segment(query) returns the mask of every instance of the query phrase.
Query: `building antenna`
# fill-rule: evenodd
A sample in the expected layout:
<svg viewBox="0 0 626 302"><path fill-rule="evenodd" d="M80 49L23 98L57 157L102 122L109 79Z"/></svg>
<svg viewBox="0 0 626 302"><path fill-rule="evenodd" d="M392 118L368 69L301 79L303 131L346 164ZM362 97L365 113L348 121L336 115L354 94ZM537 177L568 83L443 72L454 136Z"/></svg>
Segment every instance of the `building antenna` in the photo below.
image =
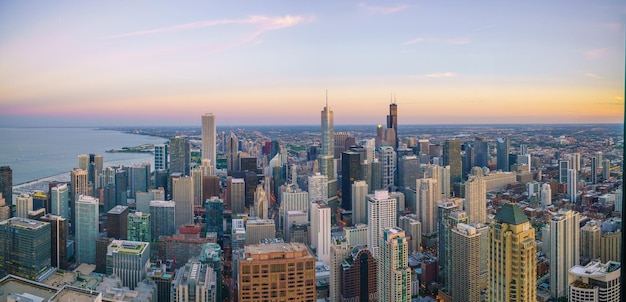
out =
<svg viewBox="0 0 626 302"><path fill-rule="evenodd" d="M328 91L326 88L326 107L328 107Z"/></svg>

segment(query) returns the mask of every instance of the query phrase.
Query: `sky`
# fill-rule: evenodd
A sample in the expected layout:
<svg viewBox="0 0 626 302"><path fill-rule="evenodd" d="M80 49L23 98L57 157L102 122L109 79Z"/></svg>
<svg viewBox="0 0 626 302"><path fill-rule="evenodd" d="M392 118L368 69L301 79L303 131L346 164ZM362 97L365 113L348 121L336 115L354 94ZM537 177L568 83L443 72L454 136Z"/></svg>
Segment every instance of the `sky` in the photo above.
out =
<svg viewBox="0 0 626 302"><path fill-rule="evenodd" d="M6 1L0 1L0 126L199 126L202 113L214 113L218 125L317 124L326 101L334 112L335 124L384 124L392 98L398 105L398 124L597 123L622 123L624 118L624 59L626 3L620 0L494 1L107 1Z"/></svg>

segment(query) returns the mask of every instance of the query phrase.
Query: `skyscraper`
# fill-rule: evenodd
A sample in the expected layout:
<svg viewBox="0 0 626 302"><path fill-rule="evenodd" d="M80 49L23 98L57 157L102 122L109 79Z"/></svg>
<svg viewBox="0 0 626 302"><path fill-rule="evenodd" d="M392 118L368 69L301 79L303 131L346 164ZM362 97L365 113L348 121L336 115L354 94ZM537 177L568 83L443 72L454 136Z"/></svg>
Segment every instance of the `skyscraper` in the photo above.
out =
<svg viewBox="0 0 626 302"><path fill-rule="evenodd" d="M51 240L51 249L50 253L51 257L51 265L60 269L64 269L65 271L69 267L67 251L67 220L60 216L51 214L47 214L37 220L49 223L51 228L50 236Z"/></svg>
<svg viewBox="0 0 626 302"><path fill-rule="evenodd" d="M496 142L497 158L497 169L500 170L507 172L510 171L509 157L510 149L510 143L508 139L506 138L498 138Z"/></svg>
<svg viewBox="0 0 626 302"><path fill-rule="evenodd" d="M548 183L544 183L541 187L541 205L545 207L546 206L548 206L552 204L552 197L551 188L549 184Z"/></svg>
<svg viewBox="0 0 626 302"><path fill-rule="evenodd" d="M227 139L226 150L227 148L227 171L239 171L239 160L238 156L239 146L239 141L235 134L231 131Z"/></svg>
<svg viewBox="0 0 626 302"><path fill-rule="evenodd" d="M489 263L487 301L491 302L508 301L534 301L536 297L536 255L535 232L526 216L516 204L505 203L496 215L493 223L489 229ZM514 271L518 272L516 274L510 273Z"/></svg>
<svg viewBox="0 0 626 302"><path fill-rule="evenodd" d="M131 241L150 242L152 241L151 226L151 217L150 213L138 212L133 212L128 215L127 220L127 240Z"/></svg>
<svg viewBox="0 0 626 302"><path fill-rule="evenodd" d="M49 223L23 218L14 217L7 220L0 222L0 268L6 273L33 280L37 280L42 275L47 272L51 265L51 243L50 232L51 228Z"/></svg>
<svg viewBox="0 0 626 302"><path fill-rule="evenodd" d="M575 170L573 169L568 169L567 172L567 196L571 203L576 203L577 201L578 186L577 179L577 174Z"/></svg>
<svg viewBox="0 0 626 302"><path fill-rule="evenodd" d="M70 217L68 211L69 202L70 198L70 192L67 184L59 184L51 189L51 214L58 215L64 218L69 219Z"/></svg>
<svg viewBox="0 0 626 302"><path fill-rule="evenodd" d="M176 224L177 227L185 224L189 224L194 222L194 217L193 182L191 177L180 177L172 179L173 193L172 200L176 202L175 204Z"/></svg>
<svg viewBox="0 0 626 302"><path fill-rule="evenodd" d="M478 136L480 137L476 137L474 144L475 154L474 165L483 168L481 167L486 167L488 164L489 154L489 150L488 143L485 137L484 137Z"/></svg>
<svg viewBox="0 0 626 302"><path fill-rule="evenodd" d="M579 264L580 250L580 236L579 221L580 217L578 213L570 210L560 209L555 217L550 219L550 287L551 296L556 299L567 295L567 290L569 283L567 279L569 269L574 266Z"/></svg>
<svg viewBox="0 0 626 302"><path fill-rule="evenodd" d="M590 179L591 184L596 184L598 181L598 177L597 173L598 167L599 162L597 157L592 157L591 160Z"/></svg>
<svg viewBox="0 0 626 302"><path fill-rule="evenodd" d="M13 184L12 169L8 166L0 166L0 192L5 199L7 204L12 205L13 197Z"/></svg>
<svg viewBox="0 0 626 302"><path fill-rule="evenodd" d="M11 218L11 210L10 206L6 203L6 199L3 196L1 192L0 195L0 221L3 221L7 219Z"/></svg>
<svg viewBox="0 0 626 302"><path fill-rule="evenodd" d="M129 210L128 206L117 205L113 208L107 212L107 237L110 238L126 240L128 235L128 222Z"/></svg>
<svg viewBox="0 0 626 302"><path fill-rule="evenodd" d="M346 151L342 153L341 159L342 165L341 164L342 172L342 208L349 211L352 210L352 191L351 193L352 184L357 180L362 180L361 169L361 158L359 153L351 151Z"/></svg>
<svg viewBox="0 0 626 302"><path fill-rule="evenodd" d="M177 136L170 139L169 147L170 155L170 168L169 173L181 173L188 176L190 175L190 162L191 160L190 145L188 137Z"/></svg>
<svg viewBox="0 0 626 302"><path fill-rule="evenodd" d="M335 179L334 160L334 120L333 113L328 104L328 100L326 100L326 105L321 113L321 152L318 156L318 160L321 174L326 176L329 182Z"/></svg>
<svg viewBox="0 0 626 302"><path fill-rule="evenodd" d="M326 201L328 198L329 193L328 190L328 180L327 176L319 173L308 177L308 183L309 201L312 202L321 201L319 200Z"/></svg>
<svg viewBox="0 0 626 302"><path fill-rule="evenodd" d="M585 258L587 260L595 259L600 257L601 230L595 221L591 221L586 223L586 225L581 228L580 233L580 247L580 254L581 258Z"/></svg>
<svg viewBox="0 0 626 302"><path fill-rule="evenodd" d="M154 154L155 170L168 170L169 168L169 145L165 144L155 144L154 149Z"/></svg>
<svg viewBox="0 0 626 302"><path fill-rule="evenodd" d="M322 261L327 265L330 265L330 244L331 238L330 234L331 224L331 211L327 204L323 202L313 202L311 205L311 245L316 251L317 258Z"/></svg>
<svg viewBox="0 0 626 302"><path fill-rule="evenodd" d="M477 176L471 176L465 183L465 202L466 212L468 213L469 223L486 223L486 186L484 178L481 176L482 172Z"/></svg>
<svg viewBox="0 0 626 302"><path fill-rule="evenodd" d="M397 118L398 118L397 111L397 105L394 100L389 106L389 114L387 117L387 129L391 129L391 131L388 131L386 139L387 143L391 146L393 146L394 150L397 150L399 146L399 142L397 128L398 123ZM388 134L392 133L392 135Z"/></svg>
<svg viewBox="0 0 626 302"><path fill-rule="evenodd" d="M396 213L397 203L395 198L390 198L388 191L384 190L378 190L373 194L368 194L367 197L368 208L367 206L368 216L368 235L367 244L373 255L380 260L380 243L383 236L383 231L388 228L392 228L397 226L396 219L397 211Z"/></svg>
<svg viewBox="0 0 626 302"><path fill-rule="evenodd" d="M356 181L351 185L352 213L353 213L352 218L353 224L362 223L367 224L367 204L366 197L368 190L368 184L364 181Z"/></svg>
<svg viewBox="0 0 626 302"><path fill-rule="evenodd" d="M207 232L213 232L217 233L217 238L222 238L224 234L224 218L223 214L224 210L224 204L223 200L217 197L212 197L204 202L204 206L206 209L206 219L205 223Z"/></svg>
<svg viewBox="0 0 626 302"><path fill-rule="evenodd" d="M75 231L76 257L76 262L81 263L96 264L96 257L95 253L96 249L96 240L98 237L98 229L99 203L98 199L90 196L80 195L76 202L76 227Z"/></svg>
<svg viewBox="0 0 626 302"><path fill-rule="evenodd" d="M450 140L445 140L443 147L443 166L450 166L450 181L452 184L457 183L462 181L462 171L461 148L461 141L454 139Z"/></svg>
<svg viewBox="0 0 626 302"><path fill-rule="evenodd" d="M151 226L151 237L156 240L161 236L170 236L176 233L175 213L175 202L171 201L151 201L150 204Z"/></svg>
<svg viewBox="0 0 626 302"><path fill-rule="evenodd" d="M450 267L454 268L452 273L448 276L449 287L449 294L454 302L481 302L481 288L480 284L481 270L481 234L474 226L460 223L451 230L451 241Z"/></svg>
<svg viewBox="0 0 626 302"><path fill-rule="evenodd" d="M605 302L617 302L622 301L620 297L621 283L620 284L621 263L612 261L605 263L598 261L594 261L584 266L577 265L568 270L568 276L569 283L568 290L568 302L586 302L590 301Z"/></svg>
<svg viewBox="0 0 626 302"><path fill-rule="evenodd" d="M353 248L351 252L346 255L346 260L340 265L342 285L340 291L340 299L336 301L371 301L376 300L378 283L377 272L377 261L369 250L364 245L358 245Z"/></svg>
<svg viewBox="0 0 626 302"><path fill-rule="evenodd" d="M381 239L381 255L379 259L378 272L378 283L379 301L411 301L411 271L408 265L408 244L404 230L394 227L384 229Z"/></svg>
<svg viewBox="0 0 626 302"><path fill-rule="evenodd" d="M416 179L416 213L422 223L422 233L425 235L429 235L435 233L437 229L437 204L441 199L441 195L437 189L437 181L433 178Z"/></svg>
<svg viewBox="0 0 626 302"><path fill-rule="evenodd" d="M202 159L209 159L214 168L216 164L216 136L217 138L216 129L216 125L215 116L211 113L207 113L202 116L202 129L201 133L202 135ZM214 175L214 171L211 171L210 175Z"/></svg>
<svg viewBox="0 0 626 302"><path fill-rule="evenodd" d="M568 171L570 168L570 161L566 160L560 160L559 163L559 183L567 183Z"/></svg>
<svg viewBox="0 0 626 302"><path fill-rule="evenodd" d="M143 242L120 240L114 240L109 245L107 249L107 272L120 277L123 286L133 289L136 287L139 282L145 278L147 265L150 258L150 244L147 242Z"/></svg>
<svg viewBox="0 0 626 302"><path fill-rule="evenodd" d="M396 159L396 154L393 147L387 146L383 146L379 148L380 161L382 168L381 172L382 178L382 183L383 189L389 189L395 185L394 177L395 179Z"/></svg>

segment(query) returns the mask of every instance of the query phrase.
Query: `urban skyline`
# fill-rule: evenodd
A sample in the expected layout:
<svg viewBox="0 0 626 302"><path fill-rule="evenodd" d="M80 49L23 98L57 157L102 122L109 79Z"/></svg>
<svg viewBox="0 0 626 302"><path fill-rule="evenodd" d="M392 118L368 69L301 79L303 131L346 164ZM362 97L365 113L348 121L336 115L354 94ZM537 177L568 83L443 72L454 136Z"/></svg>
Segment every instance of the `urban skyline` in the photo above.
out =
<svg viewBox="0 0 626 302"><path fill-rule="evenodd" d="M394 98L403 113L398 116L398 124L593 123L621 123L623 119L624 18L626 6L619 1L591 2L516 3L512 4L477 3L470 6L407 1L390 3L353 1L344 3L320 4L279 2L235 4L204 2L183 4L153 3L148 7L141 3L110 2L96 5L74 2L4 3L0 12L0 126L25 126L196 125L197 116L205 112L215 113L218 125L300 124L315 125L320 122L316 113L325 101L325 90L337 124L386 124L380 113Z"/></svg>

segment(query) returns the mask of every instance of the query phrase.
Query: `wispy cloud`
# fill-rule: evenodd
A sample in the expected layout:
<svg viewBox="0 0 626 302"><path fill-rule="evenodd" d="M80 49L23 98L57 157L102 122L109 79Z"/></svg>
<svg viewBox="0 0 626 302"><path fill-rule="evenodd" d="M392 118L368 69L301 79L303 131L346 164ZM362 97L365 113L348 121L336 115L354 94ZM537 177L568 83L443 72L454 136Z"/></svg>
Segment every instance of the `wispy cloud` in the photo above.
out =
<svg viewBox="0 0 626 302"><path fill-rule="evenodd" d="M602 78L598 75L593 73L583 73L584 76L589 77L595 79L599 79Z"/></svg>
<svg viewBox="0 0 626 302"><path fill-rule="evenodd" d="M582 52L585 57L590 60L603 58L607 56L612 52L609 48L596 48L598 49L594 49L586 50Z"/></svg>
<svg viewBox="0 0 626 302"><path fill-rule="evenodd" d="M441 38L428 38L419 37L403 42L402 45L409 45L426 42L429 43L439 43L448 44L459 45L468 44L472 41L468 38L453 38L449 39Z"/></svg>
<svg viewBox="0 0 626 302"><path fill-rule="evenodd" d="M249 24L259 26L258 31L262 32L290 27L300 24L310 22L314 20L314 17L295 16L287 15L283 17L253 16L248 16L247 18L239 19L231 19L209 20L173 25L172 26L142 30L108 36L101 38L106 40L132 37L182 31L192 30L223 25L238 24Z"/></svg>
<svg viewBox="0 0 626 302"><path fill-rule="evenodd" d="M457 77L457 74L453 72L441 72L439 73L435 73L427 74L423 75L423 77L428 78L444 78L453 77Z"/></svg>
<svg viewBox="0 0 626 302"><path fill-rule="evenodd" d="M408 8L408 6L402 4L394 6L374 6L368 5L362 2L357 5L358 8L366 11L370 13L379 14L393 14L401 11L407 8Z"/></svg>

